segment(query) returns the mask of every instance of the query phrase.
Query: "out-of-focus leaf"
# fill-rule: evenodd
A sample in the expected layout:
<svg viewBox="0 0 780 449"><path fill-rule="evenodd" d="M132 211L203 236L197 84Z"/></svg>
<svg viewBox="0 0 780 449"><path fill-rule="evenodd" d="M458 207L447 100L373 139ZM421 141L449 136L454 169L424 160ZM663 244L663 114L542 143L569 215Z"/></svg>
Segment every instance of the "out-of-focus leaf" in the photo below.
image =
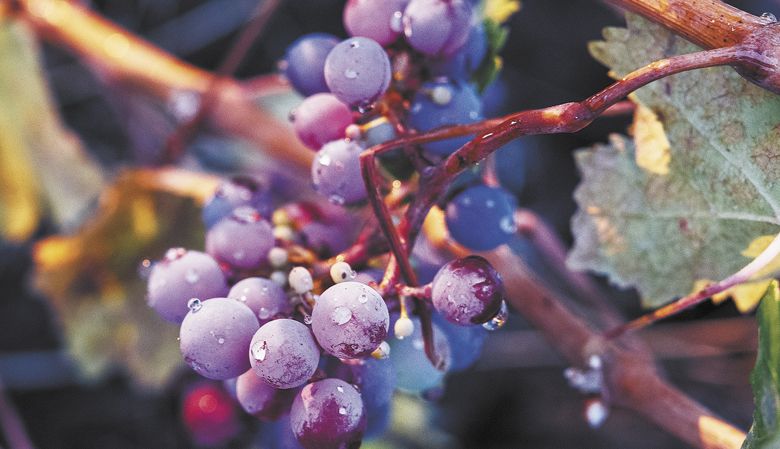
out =
<svg viewBox="0 0 780 449"><path fill-rule="evenodd" d="M483 20L487 41L488 51L480 66L472 76L480 92L493 82L503 67L503 61L500 54L506 43L509 35L509 29L505 24L511 16L520 10L521 2L517 0L484 0L481 5Z"/></svg>
<svg viewBox="0 0 780 449"><path fill-rule="evenodd" d="M753 387L755 408L754 413L754 422L742 447L744 449L774 449L780 447L780 292L777 281L773 281L762 300L758 310L759 338L758 354L755 367L751 375L751 383Z"/></svg>
<svg viewBox="0 0 780 449"><path fill-rule="evenodd" d="M146 285L139 275L139 263L146 258L158 258L168 247L179 246L197 249L202 248L203 230L196 202L200 202L215 189L218 180L211 176L171 169L126 171L101 195L97 212L75 235L50 237L38 243L34 251L37 285L54 299L63 323L70 351L88 374L98 375L111 364L125 365L142 384L157 385L165 381L181 360L176 339L179 328L160 319L145 302Z"/></svg>
<svg viewBox="0 0 780 449"><path fill-rule="evenodd" d="M780 232L780 167L775 161L780 154L780 98L745 81L729 68L712 68L675 75L656 82L636 92L637 100L653 111L663 125L671 150L666 175L637 166L635 144L623 137L612 137L610 144L579 151L576 157L583 179L575 194L580 209L572 221L576 244L569 256L571 268L592 270L607 274L617 285L638 288L645 306L654 307L689 292L698 279L723 279L746 264L746 260L738 255L757 237ZM591 44L591 52L611 69L611 74L617 78L652 61L671 55L696 51L696 47L659 26L629 14L628 29L605 29L605 41Z"/></svg>
<svg viewBox="0 0 780 449"><path fill-rule="evenodd" d="M521 2L518 0L484 0L483 5L484 17L498 24L503 24L507 22L511 16L520 10L521 6Z"/></svg>
<svg viewBox="0 0 780 449"><path fill-rule="evenodd" d="M36 44L31 34L21 22L6 18L0 18L0 227L4 237L16 240L26 239L35 229L46 205L55 221L66 228L75 226L83 217L84 213L101 189L102 176L98 166L85 155L78 139L63 127L49 94L42 74Z"/></svg>

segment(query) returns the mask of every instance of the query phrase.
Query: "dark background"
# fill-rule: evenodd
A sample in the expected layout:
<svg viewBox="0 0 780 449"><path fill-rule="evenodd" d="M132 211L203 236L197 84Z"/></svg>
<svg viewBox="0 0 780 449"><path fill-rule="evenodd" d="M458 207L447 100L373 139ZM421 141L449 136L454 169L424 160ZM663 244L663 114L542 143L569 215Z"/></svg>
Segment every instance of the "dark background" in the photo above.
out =
<svg viewBox="0 0 780 449"><path fill-rule="evenodd" d="M32 440L39 448L172 448L192 446L180 422L180 395L193 376L184 372L160 392L141 389L119 368L98 382L84 384L63 352L63 343L56 318L47 300L29 289L26 275L31 266L28 246L3 243L0 258L0 377ZM582 419L583 397L567 386L561 373L565 367L553 356L514 360L496 355L503 341L500 332L490 338L484 360L472 370L449 377L444 397L435 405L435 427L454 436L461 448L673 448L685 446L630 412L614 411L602 429L592 431ZM604 26L622 26L623 20L616 11L595 0L525 0L521 11L512 19L510 39L504 52L502 113L581 99L608 85L607 70L588 56L586 42L599 39ZM219 64L235 34L256 3L248 0L107 0L90 2L93 9L200 67L212 69ZM82 138L94 155L110 170L128 164L153 161L156 156L136 147L132 130L123 125L123 94L101 85L84 67L61 49L45 46L46 71L65 120ZM570 195L579 180L571 156L571 150L606 140L609 132L625 132L629 118L604 118L577 135L549 136L530 140L527 147L532 161L524 170L528 180L520 203L541 213L569 241L568 221L575 207ZM752 403L747 377L754 355L747 353L721 357L668 361L663 365L671 381L742 428L750 426ZM273 71L286 46L303 33L322 31L344 36L341 20L342 0L289 0L278 12L236 75L240 78ZM708 319L737 315L731 306L703 306L677 320ZM742 1L733 3L755 14L779 10L777 2ZM620 304L628 314L638 314L637 300L628 292ZM249 422L244 436L230 445L242 446L257 429ZM527 329L520 317L512 316L510 331ZM396 439L397 447L416 447L415 440ZM56 231L43 222L40 236Z"/></svg>

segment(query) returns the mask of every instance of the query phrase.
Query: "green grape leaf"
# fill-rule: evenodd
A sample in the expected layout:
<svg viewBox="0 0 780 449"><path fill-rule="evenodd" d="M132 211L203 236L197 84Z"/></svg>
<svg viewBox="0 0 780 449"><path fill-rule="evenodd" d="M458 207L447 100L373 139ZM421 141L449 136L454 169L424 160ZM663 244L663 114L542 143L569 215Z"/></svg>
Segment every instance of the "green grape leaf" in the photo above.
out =
<svg viewBox="0 0 780 449"><path fill-rule="evenodd" d="M97 212L75 234L51 236L37 243L34 250L36 285L52 299L62 321L69 351L79 363L81 370L89 376L98 376L111 366L124 366L140 384L158 386L169 380L171 372L182 363L177 341L178 327L161 319L145 302L146 283L139 274L140 263L146 258L155 259L161 257L167 248L178 246L195 249L202 249L204 232L197 204L216 188L217 179L211 176L174 169L141 169L123 172L102 194Z"/></svg>
<svg viewBox="0 0 780 449"><path fill-rule="evenodd" d="M664 78L636 92L635 99L654 112L664 129L669 147L663 170L653 170L638 165L635 144L627 138L613 137L610 144L578 151L575 157L583 178L575 193L579 208L572 223L576 243L568 258L570 268L605 273L618 286L638 288L646 307L655 307L691 291L697 280L724 278L749 262L740 254L758 236L780 233L780 166L775 160L780 154L780 97L743 80L729 67L693 71ZM634 15L627 15L628 29L609 28L604 31L605 41L591 44L591 51L596 58L611 68L611 76L618 78L650 62L672 55L697 51L696 47L661 27Z"/></svg>
<svg viewBox="0 0 780 449"><path fill-rule="evenodd" d="M744 449L772 449L780 447L780 292L777 281L773 281L762 300L758 310L757 316L759 328L759 339L758 354L755 366L751 374L751 383L753 387L755 407L754 414L754 422L742 447Z"/></svg>
<svg viewBox="0 0 780 449"><path fill-rule="evenodd" d="M0 21L0 115L0 234L7 239L26 240L37 227L40 217L46 213L61 227L73 228L80 222L102 187L103 181L99 166L86 155L77 137L64 128L51 98L42 72L37 45L32 34L22 21L4 17Z"/></svg>
<svg viewBox="0 0 780 449"><path fill-rule="evenodd" d="M473 80L480 92L492 83L501 71L503 63L500 53L506 44L509 34L509 28L505 25L512 15L518 12L521 7L520 1L514 0L484 0L480 6L483 18L483 24L486 36L488 51L482 62L473 75Z"/></svg>

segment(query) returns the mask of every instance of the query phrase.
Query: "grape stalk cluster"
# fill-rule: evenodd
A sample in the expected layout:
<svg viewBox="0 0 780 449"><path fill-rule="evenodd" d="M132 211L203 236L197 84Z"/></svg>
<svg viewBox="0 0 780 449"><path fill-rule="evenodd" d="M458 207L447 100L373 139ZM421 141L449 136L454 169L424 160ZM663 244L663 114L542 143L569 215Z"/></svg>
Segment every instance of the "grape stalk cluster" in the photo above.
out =
<svg viewBox="0 0 780 449"><path fill-rule="evenodd" d="M152 267L148 279L148 303L163 319L180 325L180 350L185 361L199 376L222 381L246 412L264 421L284 421L284 435L279 437L308 449L358 447L363 438L381 434L387 425L394 389L425 395L440 387L446 372L469 368L479 356L487 331L501 328L507 316L502 278L484 257L470 256L446 262L423 239L410 256L420 279L431 281L425 285L386 285L382 277L388 257L369 248L359 257L346 257L362 230L378 228L359 221L369 193L361 176L360 155L371 146L445 126L469 124L483 120L482 100L472 80L488 53L488 41L481 10L468 0L349 0L343 12L344 26L351 37L345 40L321 33L306 35L291 44L280 67L292 86L307 98L290 114L294 129L303 144L317 152L311 170L313 189L327 201L275 203L270 186L250 176L225 179L204 207L205 251L172 248ZM507 242L516 231L514 195L470 172L451 186L443 205L450 237L473 251L487 251ZM414 173L439 162L470 140L468 136L431 142L386 155L380 160L388 186L414 185ZM433 310L433 341L425 342L422 322L429 308ZM440 360L434 367L423 349L431 343ZM394 208L400 210L409 200L400 193Z"/></svg>

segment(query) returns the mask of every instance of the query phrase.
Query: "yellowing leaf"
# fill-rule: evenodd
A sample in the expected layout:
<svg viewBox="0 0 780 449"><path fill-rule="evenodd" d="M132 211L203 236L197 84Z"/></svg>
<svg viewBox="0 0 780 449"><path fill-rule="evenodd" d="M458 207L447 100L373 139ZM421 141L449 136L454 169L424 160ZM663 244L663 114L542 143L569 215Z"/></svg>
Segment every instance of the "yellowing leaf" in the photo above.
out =
<svg viewBox="0 0 780 449"><path fill-rule="evenodd" d="M483 5L484 17L493 21L499 24L503 24L514 14L520 10L521 4L520 0L485 0Z"/></svg>
<svg viewBox="0 0 780 449"><path fill-rule="evenodd" d="M730 298L734 301L736 306L741 313L748 313L755 309L758 304L772 282L771 280L749 282L737 285L720 293L713 296L712 301L717 304L724 302ZM713 282L709 280L699 280L695 282L691 293L697 292Z"/></svg>
<svg viewBox="0 0 780 449"><path fill-rule="evenodd" d="M669 164L671 159L670 146L664 130L663 125L658 119L657 115L650 109L639 104L634 115L633 130L634 141L636 146L636 162L638 166L652 173L662 175L668 174L669 170Z"/></svg>
<svg viewBox="0 0 780 449"><path fill-rule="evenodd" d="M203 245L203 230L196 202L201 201L210 187L212 192L217 182L216 177L175 169L124 171L100 197L97 213L74 234L49 237L39 242L34 249L37 285L53 299L62 319L69 349L86 373L97 376L112 364L122 365L132 372L134 378L145 384L160 385L181 362L176 338L177 327L160 319L146 303L145 296L146 287L138 272L139 263L146 258L158 258L171 246L201 249Z"/></svg>
<svg viewBox="0 0 780 449"><path fill-rule="evenodd" d="M637 164L637 148L634 141L614 135L609 143L578 152L575 157L583 178L574 195L579 209L572 221L575 244L567 259L571 268L597 271L605 274L617 285L637 288L646 307L655 307L688 293L698 279L723 279L748 263L740 254L757 237L780 232L780 169L775 161L780 154L780 97L749 83L727 66L684 72L652 83L634 93L637 100L656 114L669 142L671 157L665 175L647 170ZM649 63L672 55L697 51L696 47L660 26L634 15L627 15L627 28L609 28L604 31L605 40L590 45L592 55L610 68L612 74L618 78ZM737 297L741 308L751 308L761 286L743 287Z"/></svg>
<svg viewBox="0 0 780 449"><path fill-rule="evenodd" d="M0 114L0 232L4 237L15 240L25 240L36 228L45 206L58 225L71 226L79 221L101 188L102 176L97 165L85 156L78 140L62 126L42 74L34 38L22 21L0 17Z"/></svg>

